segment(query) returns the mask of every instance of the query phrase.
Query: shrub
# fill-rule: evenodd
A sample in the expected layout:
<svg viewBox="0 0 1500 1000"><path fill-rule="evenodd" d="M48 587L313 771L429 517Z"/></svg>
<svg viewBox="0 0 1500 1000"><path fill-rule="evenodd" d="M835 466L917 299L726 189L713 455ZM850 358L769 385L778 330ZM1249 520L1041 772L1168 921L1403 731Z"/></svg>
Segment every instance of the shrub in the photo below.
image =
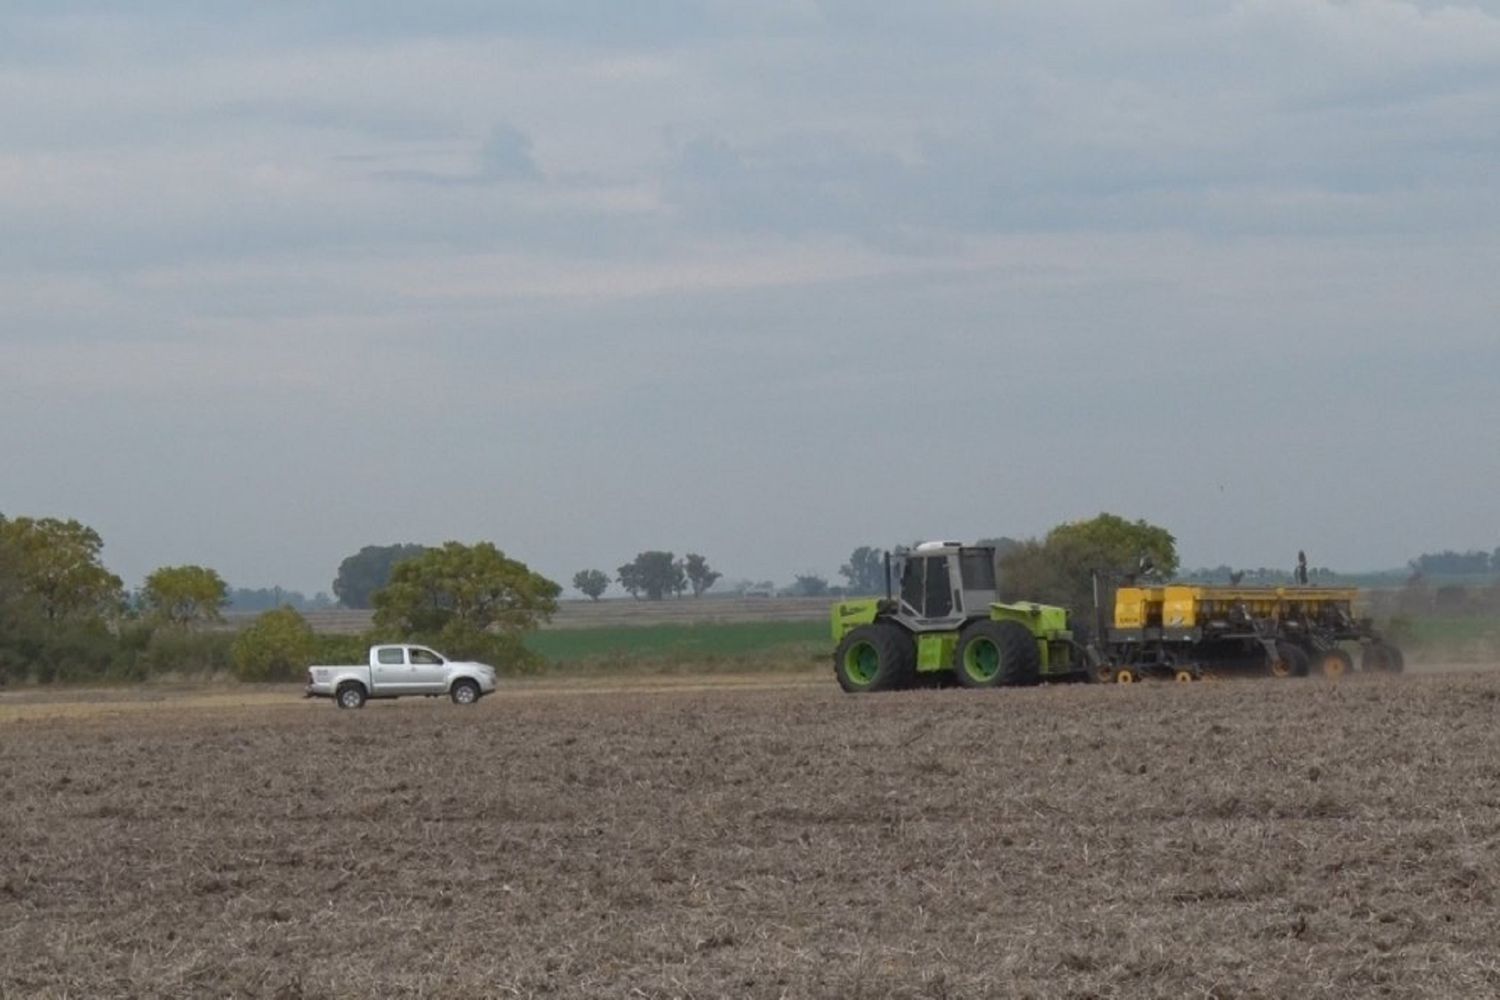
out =
<svg viewBox="0 0 1500 1000"><path fill-rule="evenodd" d="M233 639L231 655L235 674L242 681L281 681L297 679L313 659L318 646L317 638L304 618L292 608L284 606L264 613Z"/></svg>

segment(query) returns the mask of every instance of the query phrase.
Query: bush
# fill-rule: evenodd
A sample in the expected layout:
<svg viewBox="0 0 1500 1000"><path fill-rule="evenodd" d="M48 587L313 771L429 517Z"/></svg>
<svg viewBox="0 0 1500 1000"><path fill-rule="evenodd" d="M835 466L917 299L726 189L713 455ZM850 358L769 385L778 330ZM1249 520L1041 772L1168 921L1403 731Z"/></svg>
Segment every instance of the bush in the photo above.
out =
<svg viewBox="0 0 1500 1000"><path fill-rule="evenodd" d="M215 674L228 672L232 666L231 652L235 637L227 633L196 633L177 628L159 628L154 631L137 659L140 677L147 677L170 673L179 674Z"/></svg>
<svg viewBox="0 0 1500 1000"><path fill-rule="evenodd" d="M235 674L240 680L256 682L295 680L312 663L319 646L318 640L304 618L292 608L286 606L264 613L233 639L231 655Z"/></svg>
<svg viewBox="0 0 1500 1000"><path fill-rule="evenodd" d="M101 622L80 622L36 633L21 640L21 662L29 663L32 677L40 683L75 682L101 679L107 676L118 654L117 640Z"/></svg>
<svg viewBox="0 0 1500 1000"><path fill-rule="evenodd" d="M368 661L368 648L371 643L365 635L324 635L314 635L314 641L310 656L310 663L330 664L362 664Z"/></svg>

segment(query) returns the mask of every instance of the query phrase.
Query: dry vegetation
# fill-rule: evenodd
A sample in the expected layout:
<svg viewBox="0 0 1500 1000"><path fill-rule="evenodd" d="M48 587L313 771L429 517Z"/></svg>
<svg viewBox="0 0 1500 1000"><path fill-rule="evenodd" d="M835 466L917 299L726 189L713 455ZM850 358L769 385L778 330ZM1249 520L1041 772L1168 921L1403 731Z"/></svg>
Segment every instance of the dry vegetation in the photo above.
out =
<svg viewBox="0 0 1500 1000"><path fill-rule="evenodd" d="M1320 681L1260 681L842 697L829 680L697 685L519 688L464 711L443 702L380 703L356 714L294 701L185 702L173 710L128 710L133 702L99 702L93 715L44 716L37 699L0 720L0 996L1080 997L1482 996L1500 993L1500 951L1492 918L1500 898L1500 674L1468 673Z"/></svg>

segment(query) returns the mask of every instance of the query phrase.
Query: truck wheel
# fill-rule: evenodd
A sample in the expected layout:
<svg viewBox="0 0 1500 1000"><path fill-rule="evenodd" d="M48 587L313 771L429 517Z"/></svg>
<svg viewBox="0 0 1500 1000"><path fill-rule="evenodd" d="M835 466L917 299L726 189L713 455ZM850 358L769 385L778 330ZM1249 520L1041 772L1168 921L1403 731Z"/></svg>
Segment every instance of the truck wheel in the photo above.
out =
<svg viewBox="0 0 1500 1000"><path fill-rule="evenodd" d="M362 685L356 682L350 681L339 686L336 695L336 703L340 709L358 709L363 707L366 701L366 692Z"/></svg>
<svg viewBox="0 0 1500 1000"><path fill-rule="evenodd" d="M1317 669L1324 676L1331 679L1337 679L1353 671L1353 664L1352 657L1343 649L1335 648L1323 652L1317 659Z"/></svg>
<svg viewBox="0 0 1500 1000"><path fill-rule="evenodd" d="M470 680L463 679L455 682L451 687L450 696L454 704L463 705L470 705L476 703L480 696L479 686Z"/></svg>
<svg viewBox="0 0 1500 1000"><path fill-rule="evenodd" d="M911 637L897 626L887 623L876 623L857 627L849 632L839 644L834 653L835 675L842 689L850 693L861 693L895 689L910 684L915 674L915 649Z"/></svg>
<svg viewBox="0 0 1500 1000"><path fill-rule="evenodd" d="M1024 625L1014 621L978 621L964 631L955 653L955 672L960 684L967 687L1030 686L1040 682L1040 655L1036 639Z"/></svg>
<svg viewBox="0 0 1500 1000"><path fill-rule="evenodd" d="M1291 642L1279 641L1275 643L1276 655L1269 663L1269 672L1273 677L1282 678L1307 676L1309 669L1309 658L1305 652Z"/></svg>

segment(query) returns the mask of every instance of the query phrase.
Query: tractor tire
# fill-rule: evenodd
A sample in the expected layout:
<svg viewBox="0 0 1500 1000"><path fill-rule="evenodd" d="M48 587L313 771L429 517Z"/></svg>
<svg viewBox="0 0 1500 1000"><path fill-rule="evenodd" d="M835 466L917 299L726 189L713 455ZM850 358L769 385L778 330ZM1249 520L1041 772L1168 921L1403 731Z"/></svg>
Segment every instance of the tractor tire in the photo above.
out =
<svg viewBox="0 0 1500 1000"><path fill-rule="evenodd" d="M984 621L973 622L962 634L955 653L955 674L960 684L965 687L1032 686L1040 682L1040 654L1036 638L1024 625L1015 621Z"/></svg>
<svg viewBox="0 0 1500 1000"><path fill-rule="evenodd" d="M1279 641L1275 643L1277 654L1268 664L1268 671L1271 676L1277 678L1304 677L1309 673L1310 662L1306 653L1292 642Z"/></svg>
<svg viewBox="0 0 1500 1000"><path fill-rule="evenodd" d="M1393 645L1378 641L1365 647L1361 660L1361 671L1399 673L1404 669L1404 657L1399 649Z"/></svg>
<svg viewBox="0 0 1500 1000"><path fill-rule="evenodd" d="M1393 644L1386 643L1386 648L1388 652L1389 662L1388 670L1392 673L1400 674L1404 672L1404 655L1400 648Z"/></svg>
<svg viewBox="0 0 1500 1000"><path fill-rule="evenodd" d="M834 653L835 674L841 688L847 693L863 693L898 689L910 685L915 677L915 647L911 636L899 627L889 623L876 623L857 627L849 632L839 644Z"/></svg>
<svg viewBox="0 0 1500 1000"><path fill-rule="evenodd" d="M1315 660L1317 670L1321 675L1330 679L1338 679L1352 672L1354 668L1353 660L1349 653L1342 649L1334 648L1318 654Z"/></svg>

